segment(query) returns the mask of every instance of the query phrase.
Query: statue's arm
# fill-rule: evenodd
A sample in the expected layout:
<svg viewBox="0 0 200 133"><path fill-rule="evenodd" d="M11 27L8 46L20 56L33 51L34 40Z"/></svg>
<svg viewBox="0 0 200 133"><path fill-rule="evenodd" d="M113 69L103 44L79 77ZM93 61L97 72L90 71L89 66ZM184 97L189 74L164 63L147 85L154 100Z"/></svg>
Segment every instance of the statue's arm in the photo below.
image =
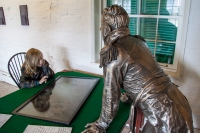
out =
<svg viewBox="0 0 200 133"><path fill-rule="evenodd" d="M104 67L104 86L102 102L102 107L100 116L98 120L97 121L97 125L103 128L103 129L107 129L107 128L112 121L116 114L118 110L120 99L120 87L122 83L122 75L119 74L121 74L120 69L117 64L113 63L114 64L109 64L108 66Z"/></svg>
<svg viewBox="0 0 200 133"><path fill-rule="evenodd" d="M82 133L89 133L87 132L94 133L104 133L114 118L118 110L120 99L120 89L122 82L121 68L118 67L121 65L117 65L117 61L115 61L111 63L104 67L104 85L102 101L102 106L101 113L99 119L92 123L87 124L86 126L87 130L86 128Z"/></svg>

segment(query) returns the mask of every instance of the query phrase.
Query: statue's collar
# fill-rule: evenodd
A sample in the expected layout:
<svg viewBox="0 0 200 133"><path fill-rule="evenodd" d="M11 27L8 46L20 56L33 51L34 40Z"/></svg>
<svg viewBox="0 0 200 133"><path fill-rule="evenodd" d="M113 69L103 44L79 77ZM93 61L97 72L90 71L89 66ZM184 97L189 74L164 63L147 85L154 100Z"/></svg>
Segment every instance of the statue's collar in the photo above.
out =
<svg viewBox="0 0 200 133"><path fill-rule="evenodd" d="M100 54L100 67L106 66L108 64L112 61L117 59L118 53L117 47L116 49L113 45L113 44L117 39L127 36L131 33L130 32L128 28L119 28L115 30L114 30L110 33L108 35L104 40L104 47L101 49Z"/></svg>
<svg viewBox="0 0 200 133"><path fill-rule="evenodd" d="M106 51L112 46L113 42L117 41L116 40L125 36L127 36L131 33L130 32L129 28L118 28L114 30L108 34L106 38L104 38L104 47L101 49L100 54L104 53Z"/></svg>

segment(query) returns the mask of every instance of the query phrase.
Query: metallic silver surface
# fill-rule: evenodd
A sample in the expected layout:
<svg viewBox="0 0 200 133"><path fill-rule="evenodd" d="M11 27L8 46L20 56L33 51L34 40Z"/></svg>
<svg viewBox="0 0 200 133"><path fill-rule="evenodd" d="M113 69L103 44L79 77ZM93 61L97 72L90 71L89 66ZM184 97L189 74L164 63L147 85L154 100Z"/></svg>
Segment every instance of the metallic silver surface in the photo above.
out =
<svg viewBox="0 0 200 133"><path fill-rule="evenodd" d="M89 127L82 132L84 133L102 133L107 129L115 116L118 110L120 99L120 88L123 88L132 101L129 120L133 124L134 112L134 107L139 106L147 119L147 121L142 130L142 133L193 133L193 124L191 108L185 96L181 93L176 85L171 82L169 78L160 67L148 48L146 44L141 37L135 36L127 35L128 20L128 15L122 7L115 5L105 9L102 19L102 25L101 29L105 44L105 47L101 51L101 60L100 67L103 67L104 73L104 86L102 102L102 108L100 116L98 120L86 127ZM134 127L130 125L130 133L134 133ZM112 56L113 50L109 50L112 46L115 50L115 55ZM117 34L123 32L125 33L119 35Z"/></svg>

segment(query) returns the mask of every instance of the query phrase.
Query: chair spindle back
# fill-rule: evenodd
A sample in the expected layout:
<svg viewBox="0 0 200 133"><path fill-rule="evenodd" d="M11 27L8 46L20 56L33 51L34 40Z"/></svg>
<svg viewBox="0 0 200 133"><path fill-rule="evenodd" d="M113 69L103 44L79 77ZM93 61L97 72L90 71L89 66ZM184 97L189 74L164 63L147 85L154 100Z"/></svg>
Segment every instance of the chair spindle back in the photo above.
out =
<svg viewBox="0 0 200 133"><path fill-rule="evenodd" d="M19 88L20 89L21 89L20 84L21 68L25 60L25 58L26 52L21 52L19 53L18 53L12 56L9 61L8 64L8 70L11 77Z"/></svg>

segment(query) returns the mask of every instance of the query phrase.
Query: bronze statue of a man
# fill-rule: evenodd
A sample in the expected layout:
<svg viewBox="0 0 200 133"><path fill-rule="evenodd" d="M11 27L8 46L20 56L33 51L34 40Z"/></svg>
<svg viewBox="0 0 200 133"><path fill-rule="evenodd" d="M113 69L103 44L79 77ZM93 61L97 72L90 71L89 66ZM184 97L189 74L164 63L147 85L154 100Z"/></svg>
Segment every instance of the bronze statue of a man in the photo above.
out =
<svg viewBox="0 0 200 133"><path fill-rule="evenodd" d="M193 124L191 108L185 96L181 93L176 85L171 82L169 78L160 67L152 54L148 48L143 38L139 36L131 36L128 28L129 22L129 18L127 12L120 6L114 5L104 9L101 22L102 23L101 28L103 38L105 45L100 52L100 67L103 67L104 77L104 86L102 102L102 110L99 119L92 123L86 125L86 129L82 133L102 133L106 131L116 114L118 110L120 99L120 88L124 89L126 93L132 101L131 109L129 118L132 124L134 117L134 108L139 105L147 121L142 130L142 133L193 133ZM130 125L130 133L134 133L134 127Z"/></svg>

